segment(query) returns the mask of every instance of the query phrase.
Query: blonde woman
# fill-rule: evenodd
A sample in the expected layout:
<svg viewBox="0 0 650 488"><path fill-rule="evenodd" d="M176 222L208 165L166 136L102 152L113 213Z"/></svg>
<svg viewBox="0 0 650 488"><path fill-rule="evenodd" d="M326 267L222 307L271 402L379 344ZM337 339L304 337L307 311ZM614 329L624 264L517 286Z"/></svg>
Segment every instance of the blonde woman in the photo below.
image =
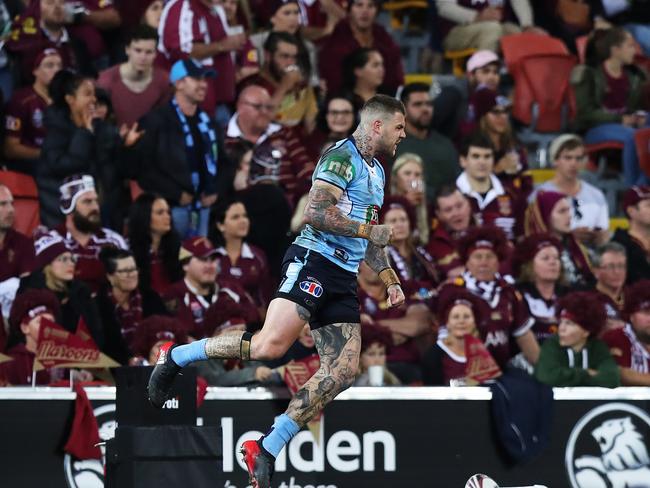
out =
<svg viewBox="0 0 650 488"><path fill-rule="evenodd" d="M412 153L404 153L396 159L391 172L391 183L390 194L396 196L401 196L407 199L415 210L416 218L416 225L414 230L414 234L418 243L424 245L428 243L430 231L430 224L428 213L423 174L423 163L422 159L419 155Z"/></svg>

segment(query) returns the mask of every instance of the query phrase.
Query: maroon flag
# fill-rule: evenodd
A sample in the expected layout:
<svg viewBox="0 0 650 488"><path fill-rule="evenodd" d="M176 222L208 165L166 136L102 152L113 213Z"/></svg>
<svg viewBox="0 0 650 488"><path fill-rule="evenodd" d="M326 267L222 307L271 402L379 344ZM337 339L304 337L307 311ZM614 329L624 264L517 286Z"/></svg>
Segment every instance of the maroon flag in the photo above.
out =
<svg viewBox="0 0 650 488"><path fill-rule="evenodd" d="M34 371L55 367L80 368L106 368L119 366L119 364L106 355L101 353L90 335L84 321L80 319L76 333L73 334L47 318L42 318L40 326L38 344L34 365Z"/></svg>
<svg viewBox="0 0 650 488"><path fill-rule="evenodd" d="M502 373L498 365L481 340L468 334L465 337L465 341L466 369L465 367L466 380L468 384L480 384L488 380L499 377Z"/></svg>

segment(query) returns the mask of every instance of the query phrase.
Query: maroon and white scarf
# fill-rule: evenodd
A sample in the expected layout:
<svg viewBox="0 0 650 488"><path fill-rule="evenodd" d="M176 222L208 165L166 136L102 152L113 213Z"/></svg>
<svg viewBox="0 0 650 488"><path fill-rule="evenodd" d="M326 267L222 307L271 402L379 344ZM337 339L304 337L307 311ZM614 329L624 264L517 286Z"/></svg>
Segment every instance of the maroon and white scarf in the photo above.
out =
<svg viewBox="0 0 650 488"><path fill-rule="evenodd" d="M624 333L630 342L631 346L631 370L641 373L650 373L650 353L638 339L630 323L627 323L623 330Z"/></svg>

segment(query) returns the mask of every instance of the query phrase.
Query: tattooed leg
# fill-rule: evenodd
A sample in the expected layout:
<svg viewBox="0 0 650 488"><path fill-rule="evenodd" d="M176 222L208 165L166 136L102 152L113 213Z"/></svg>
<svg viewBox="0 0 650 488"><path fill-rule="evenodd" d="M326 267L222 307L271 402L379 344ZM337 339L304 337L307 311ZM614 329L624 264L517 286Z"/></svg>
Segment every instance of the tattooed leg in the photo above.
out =
<svg viewBox="0 0 650 488"><path fill-rule="evenodd" d="M315 330L312 333L320 358L320 368L296 394L289 404L286 414L300 426L304 425L320 411L323 407L354 382L357 372L361 345L360 324L356 323L341 323L337 324L331 324Z"/></svg>

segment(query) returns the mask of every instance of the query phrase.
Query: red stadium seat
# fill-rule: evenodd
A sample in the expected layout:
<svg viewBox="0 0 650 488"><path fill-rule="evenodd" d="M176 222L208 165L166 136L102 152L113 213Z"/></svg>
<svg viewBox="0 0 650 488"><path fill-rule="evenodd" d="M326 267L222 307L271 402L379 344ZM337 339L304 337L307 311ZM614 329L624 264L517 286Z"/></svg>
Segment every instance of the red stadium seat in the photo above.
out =
<svg viewBox="0 0 650 488"><path fill-rule="evenodd" d="M40 213L37 185L31 176L21 173L10 171L0 171L0 182L8 187L13 194L15 211L15 221L14 228L19 231L31 237L33 231L40 223Z"/></svg>
<svg viewBox="0 0 650 488"><path fill-rule="evenodd" d="M640 129L635 132L635 142L639 161L639 165L641 169L646 175L650 176L650 128L643 128L645 129Z"/></svg>
<svg viewBox="0 0 650 488"><path fill-rule="evenodd" d="M575 104L570 83L571 72L576 63L575 57L568 54L536 54L521 58L518 62L518 68L514 76L515 85L513 115L518 120L530 126L533 131L544 133L563 131L575 113Z"/></svg>
<svg viewBox="0 0 650 488"><path fill-rule="evenodd" d="M568 49L562 41L556 38L548 36L526 33L510 35L501 37L500 41L504 59L508 71L514 76L518 64L522 58L533 55L558 54L569 54Z"/></svg>

